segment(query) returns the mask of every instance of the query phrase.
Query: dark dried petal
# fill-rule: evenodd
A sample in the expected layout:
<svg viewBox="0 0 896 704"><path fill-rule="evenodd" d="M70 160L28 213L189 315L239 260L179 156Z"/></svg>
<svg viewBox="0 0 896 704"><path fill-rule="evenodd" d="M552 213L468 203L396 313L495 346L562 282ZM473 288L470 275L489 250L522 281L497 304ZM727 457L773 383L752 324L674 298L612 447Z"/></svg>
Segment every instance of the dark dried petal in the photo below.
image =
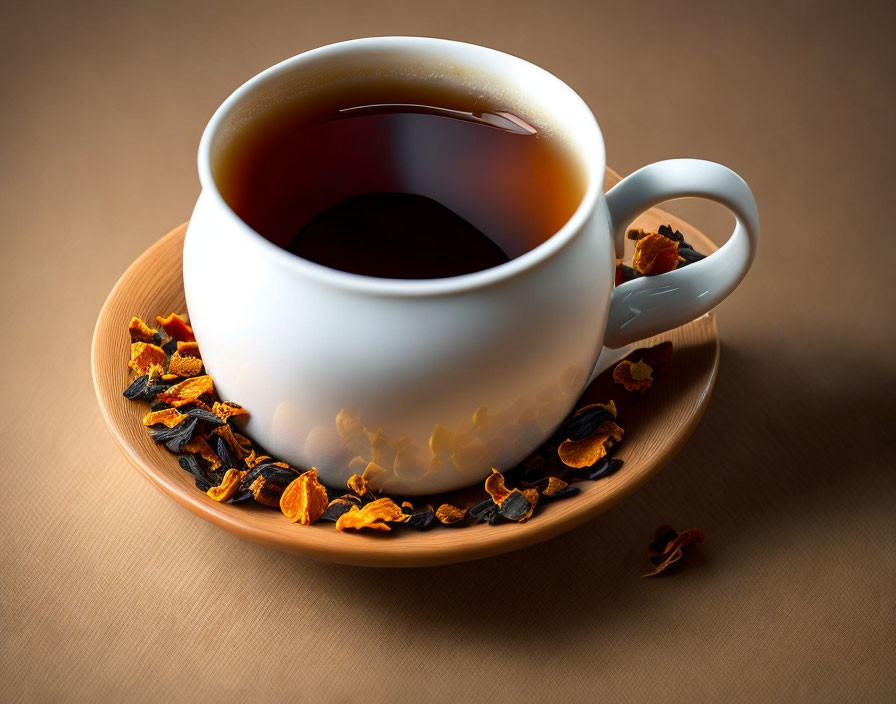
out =
<svg viewBox="0 0 896 704"><path fill-rule="evenodd" d="M212 435L210 438L213 445L213 448L220 459L222 463L222 468L231 468L236 467L235 460L228 444L224 438L218 435Z"/></svg>
<svg viewBox="0 0 896 704"><path fill-rule="evenodd" d="M301 474L294 470L279 466L269 462L259 464L255 467L243 478L242 485L247 487L258 478L263 476L270 485L275 485L281 487L281 491Z"/></svg>
<svg viewBox="0 0 896 704"><path fill-rule="evenodd" d="M681 232L677 230L673 230L670 225L660 225L657 232L667 238L680 243L684 241L683 236Z"/></svg>
<svg viewBox="0 0 896 704"><path fill-rule="evenodd" d="M489 498L475 505L468 510L471 517L478 519L492 508L497 508L497 506L491 498Z"/></svg>
<svg viewBox="0 0 896 704"><path fill-rule="evenodd" d="M171 428L162 428L152 431L151 435L154 441L159 444L164 444L167 449L173 453L181 453L192 437L199 420L191 417Z"/></svg>
<svg viewBox="0 0 896 704"><path fill-rule="evenodd" d="M596 480L611 476L617 472L623 465L623 460L606 456L600 460L590 468L584 468L586 472L583 476L590 480Z"/></svg>
<svg viewBox="0 0 896 704"><path fill-rule="evenodd" d="M499 508L499 512L501 516L509 520L516 521L522 519L530 512L532 505L525 495L517 490L513 490L507 498L502 503Z"/></svg>
<svg viewBox="0 0 896 704"><path fill-rule="evenodd" d="M131 400L135 400L142 399L147 387L148 374L145 374L136 378L123 393L123 396Z"/></svg>
<svg viewBox="0 0 896 704"><path fill-rule="evenodd" d="M163 350L169 357L177 351L177 340L173 337L168 339L168 340L165 344L161 346Z"/></svg>
<svg viewBox="0 0 896 704"><path fill-rule="evenodd" d="M414 514L407 520L406 525L413 530L422 531L429 530L435 524L436 518L435 513L432 509Z"/></svg>
<svg viewBox="0 0 896 704"><path fill-rule="evenodd" d="M193 475L197 488L205 492L212 486L217 486L220 482L204 469L195 455L184 455L178 458L178 462L183 469Z"/></svg>
<svg viewBox="0 0 896 704"><path fill-rule="evenodd" d="M253 495L251 491L247 489L237 492L229 501L229 503L240 503L253 498Z"/></svg>
<svg viewBox="0 0 896 704"><path fill-rule="evenodd" d="M326 509L318 520L321 521L336 522L340 516L349 511L354 504L348 500L340 499L335 499L329 503Z"/></svg>
<svg viewBox="0 0 896 704"><path fill-rule="evenodd" d="M686 261L682 262L679 262L679 266L689 264L703 259L707 256L700 253L689 247L680 246L678 252L680 257Z"/></svg>
<svg viewBox="0 0 896 704"><path fill-rule="evenodd" d="M187 413L188 416L197 418L202 421L214 426L224 425L224 422L217 416L211 412L201 408L191 408Z"/></svg>
<svg viewBox="0 0 896 704"><path fill-rule="evenodd" d="M603 423L607 421L615 422L615 416L608 410L600 406L596 406L581 413L577 413L564 425L562 434L569 440L577 441L585 438L589 436Z"/></svg>
<svg viewBox="0 0 896 704"><path fill-rule="evenodd" d="M165 410L174 407L169 404L162 402L157 402L152 404L150 408L151 412L156 412L161 410Z"/></svg>

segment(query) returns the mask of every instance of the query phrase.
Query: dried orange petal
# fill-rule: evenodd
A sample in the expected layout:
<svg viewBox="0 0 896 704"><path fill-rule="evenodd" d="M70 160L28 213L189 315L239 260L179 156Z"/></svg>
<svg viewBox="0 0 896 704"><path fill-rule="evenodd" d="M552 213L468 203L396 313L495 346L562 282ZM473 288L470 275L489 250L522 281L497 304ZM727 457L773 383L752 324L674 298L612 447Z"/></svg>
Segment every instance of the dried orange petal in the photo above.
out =
<svg viewBox="0 0 896 704"><path fill-rule="evenodd" d="M230 418L239 417L246 419L251 415L246 409L239 405L230 401L218 402L216 401L213 405L212 412L223 421L228 422Z"/></svg>
<svg viewBox="0 0 896 704"><path fill-rule="evenodd" d="M129 320L128 328L132 342L137 342L154 343L157 329L149 327L141 318L134 316Z"/></svg>
<svg viewBox="0 0 896 704"><path fill-rule="evenodd" d="M627 360L623 360L616 365L613 371L613 379L615 383L620 384L629 392L639 392L644 393L653 383L652 373L653 369L642 360L636 363Z"/></svg>
<svg viewBox="0 0 896 704"><path fill-rule="evenodd" d="M149 427L158 424L162 424L169 428L176 426L188 416L182 413L175 408L167 408L162 410L147 413L142 420L143 425Z"/></svg>
<svg viewBox="0 0 896 704"><path fill-rule="evenodd" d="M257 455L255 450L253 448L247 457L244 458L244 462L249 469L252 469L261 463L271 459L271 457L266 455Z"/></svg>
<svg viewBox="0 0 896 704"><path fill-rule="evenodd" d="M568 483L554 476L550 476L547 483L542 492L546 496L551 496L555 494L559 491L567 487Z"/></svg>
<svg viewBox="0 0 896 704"><path fill-rule="evenodd" d="M152 366L158 366L162 367L166 364L167 357L162 349L156 345L143 342L133 342L131 346L131 359L127 365L139 375L147 374Z"/></svg>
<svg viewBox="0 0 896 704"><path fill-rule="evenodd" d="M195 401L201 396L205 394L211 394L214 390L214 383L211 376L206 375L187 379L180 383L173 386L161 393L156 397L157 401L164 402L176 407L180 407Z"/></svg>
<svg viewBox="0 0 896 704"><path fill-rule="evenodd" d="M437 519L444 524L453 524L458 522L466 516L467 512L467 508L460 508L447 503L439 506L435 513Z"/></svg>
<svg viewBox="0 0 896 704"><path fill-rule="evenodd" d="M311 468L289 484L284 491L280 499L280 508L284 515L291 521L306 525L312 524L323 514L328 504L326 488L319 482L316 468Z"/></svg>
<svg viewBox="0 0 896 704"><path fill-rule="evenodd" d="M188 356L182 356L179 352L175 352L171 357L169 361L169 374L175 375L179 377L193 377L199 375L202 371L203 365L202 360L196 357Z"/></svg>
<svg viewBox="0 0 896 704"><path fill-rule="evenodd" d="M656 233L651 233L639 238L636 245L633 260L633 268L643 275L652 276L674 270L678 263L678 242Z"/></svg>
<svg viewBox="0 0 896 704"><path fill-rule="evenodd" d="M219 486L209 488L206 493L212 499L219 502L224 502L230 499L236 491L243 477L247 474L248 470L244 470L228 469L223 478Z"/></svg>
<svg viewBox="0 0 896 704"><path fill-rule="evenodd" d="M530 507L527 513L521 518L517 521L521 523L529 519L533 513L539 498L537 490L533 488L520 490L530 503Z"/></svg>
<svg viewBox="0 0 896 704"><path fill-rule="evenodd" d="M191 342L196 340L192 328L179 314L172 313L165 317L158 316L156 320L163 328L168 335L176 340Z"/></svg>
<svg viewBox="0 0 896 704"><path fill-rule="evenodd" d="M506 487L503 475L496 469L492 467L492 474L485 480L485 490L491 497L495 504L499 505L510 495L511 491Z"/></svg>
<svg viewBox="0 0 896 704"><path fill-rule="evenodd" d="M655 532L655 539L648 548L648 558L656 565L652 572L642 575L642 578L655 576L665 571L668 567L681 559L684 548L694 543L704 542L705 538L704 532L699 529L691 529L684 531L680 534L669 526L665 525L659 527Z"/></svg>
<svg viewBox="0 0 896 704"><path fill-rule="evenodd" d="M209 471L215 471L221 467L222 463L220 459L202 435L196 434L184 447L184 452L196 454L210 464Z"/></svg>
<svg viewBox="0 0 896 704"><path fill-rule="evenodd" d="M347 481L347 487L353 492L359 496L364 496L368 490L367 480L358 474L353 474Z"/></svg>
<svg viewBox="0 0 896 704"><path fill-rule="evenodd" d="M620 442L625 432L617 425L611 421L605 421L589 436L578 441L566 440L558 447L558 455L562 462L568 466L575 468L590 467L607 454L607 442Z"/></svg>
<svg viewBox="0 0 896 704"><path fill-rule="evenodd" d="M366 505L361 509L354 507L340 517L336 523L336 529L341 530L352 529L359 530L365 528L387 531L392 530L386 521L394 522L408 520L399 507L390 498L384 497Z"/></svg>
<svg viewBox="0 0 896 704"><path fill-rule="evenodd" d="M183 356L191 356L201 359L201 354L197 342L193 341L177 341L176 346L176 351Z"/></svg>

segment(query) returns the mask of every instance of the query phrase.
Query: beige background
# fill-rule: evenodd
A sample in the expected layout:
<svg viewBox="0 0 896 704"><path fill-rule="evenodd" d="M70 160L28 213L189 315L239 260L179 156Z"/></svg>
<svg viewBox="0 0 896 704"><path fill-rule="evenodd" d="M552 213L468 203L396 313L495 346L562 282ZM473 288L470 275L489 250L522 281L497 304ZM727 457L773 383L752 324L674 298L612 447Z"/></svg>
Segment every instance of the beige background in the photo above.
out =
<svg viewBox="0 0 896 704"><path fill-rule="evenodd" d="M894 114L896 110L896 12L892 3L672 2L366 2L4 3L0 19L2 255L0 259L2 490L0 521L0 699L31 701L483 701L886 701L896 694L894 406ZM629 500L580 529L543 545L487 561L419 571L381 571L320 564L244 543L196 518L150 487L119 454L99 415L89 378L88 349L95 316L118 275L154 240L187 217L199 189L193 160L201 130L217 104L244 79L282 58L337 39L388 33L437 35L491 45L541 64L573 85L596 111L606 136L610 163L624 174L652 160L683 155L715 159L738 170L753 187L760 206L764 242L753 272L721 309L722 365L714 398L699 431L662 474ZM659 580L639 580L651 531L661 522L705 528L709 540L679 573ZM720 240L729 218L713 206L677 208Z"/></svg>

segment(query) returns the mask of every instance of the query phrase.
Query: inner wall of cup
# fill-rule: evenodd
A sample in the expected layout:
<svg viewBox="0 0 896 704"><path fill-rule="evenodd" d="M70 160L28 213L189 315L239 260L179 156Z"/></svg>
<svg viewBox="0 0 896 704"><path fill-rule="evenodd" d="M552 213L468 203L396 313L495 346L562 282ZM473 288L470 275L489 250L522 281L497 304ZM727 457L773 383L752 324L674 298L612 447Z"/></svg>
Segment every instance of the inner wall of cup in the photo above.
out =
<svg viewBox="0 0 896 704"><path fill-rule="evenodd" d="M423 53L416 49L384 51L364 48L338 52L335 46L300 56L251 82L222 114L209 144L211 175L226 201L228 188L223 179L236 177L226 166L228 155L246 147L244 141L284 119L297 120L310 129L344 107L347 94L353 104L414 103L470 112L504 110L523 117L544 136L560 142L568 152L570 169L577 169L578 203L589 190L589 182L603 176L603 145L592 116L582 101L558 79L522 60L483 48L446 42L443 54ZM520 179L512 164L501 163L485 154L459 148L463 139L440 145L412 129L391 129L380 146L391 167L380 172L390 177L379 184L364 178L363 169L346 167L325 186L316 181L316 192L307 199L307 219L340 200L364 192L410 192L429 197L445 205L492 238L512 257L523 253L515 236L529 214L511 199L496 197L509 175ZM544 233L543 240L553 235L557 229ZM457 121L457 130L470 128ZM288 243L270 236L279 246Z"/></svg>

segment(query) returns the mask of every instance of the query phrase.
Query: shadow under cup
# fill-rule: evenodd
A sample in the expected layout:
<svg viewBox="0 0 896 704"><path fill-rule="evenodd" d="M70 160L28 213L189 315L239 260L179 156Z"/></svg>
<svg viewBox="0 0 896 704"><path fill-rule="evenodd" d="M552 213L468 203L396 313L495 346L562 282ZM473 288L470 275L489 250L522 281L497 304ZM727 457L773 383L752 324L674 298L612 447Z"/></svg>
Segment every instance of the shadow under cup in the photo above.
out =
<svg viewBox="0 0 896 704"><path fill-rule="evenodd" d="M550 91L566 88L562 97L520 89L502 70L494 56L542 72L524 61L485 49L489 70L466 68L453 57L422 56L411 48L405 52L356 51L334 57L326 54L297 64L250 89L224 116L211 141L211 175L226 204L251 228L280 247L334 269L389 278L439 278L486 269L530 251L559 231L578 208L587 189L588 171L564 122L571 112L563 103L576 95L554 78ZM372 194L412 194L424 199L380 199L362 213L344 212L346 200ZM481 255L465 234L474 233L503 254L497 261ZM319 241L307 247L300 241L323 217L328 227L313 230ZM422 206L411 212L406 203Z"/></svg>

